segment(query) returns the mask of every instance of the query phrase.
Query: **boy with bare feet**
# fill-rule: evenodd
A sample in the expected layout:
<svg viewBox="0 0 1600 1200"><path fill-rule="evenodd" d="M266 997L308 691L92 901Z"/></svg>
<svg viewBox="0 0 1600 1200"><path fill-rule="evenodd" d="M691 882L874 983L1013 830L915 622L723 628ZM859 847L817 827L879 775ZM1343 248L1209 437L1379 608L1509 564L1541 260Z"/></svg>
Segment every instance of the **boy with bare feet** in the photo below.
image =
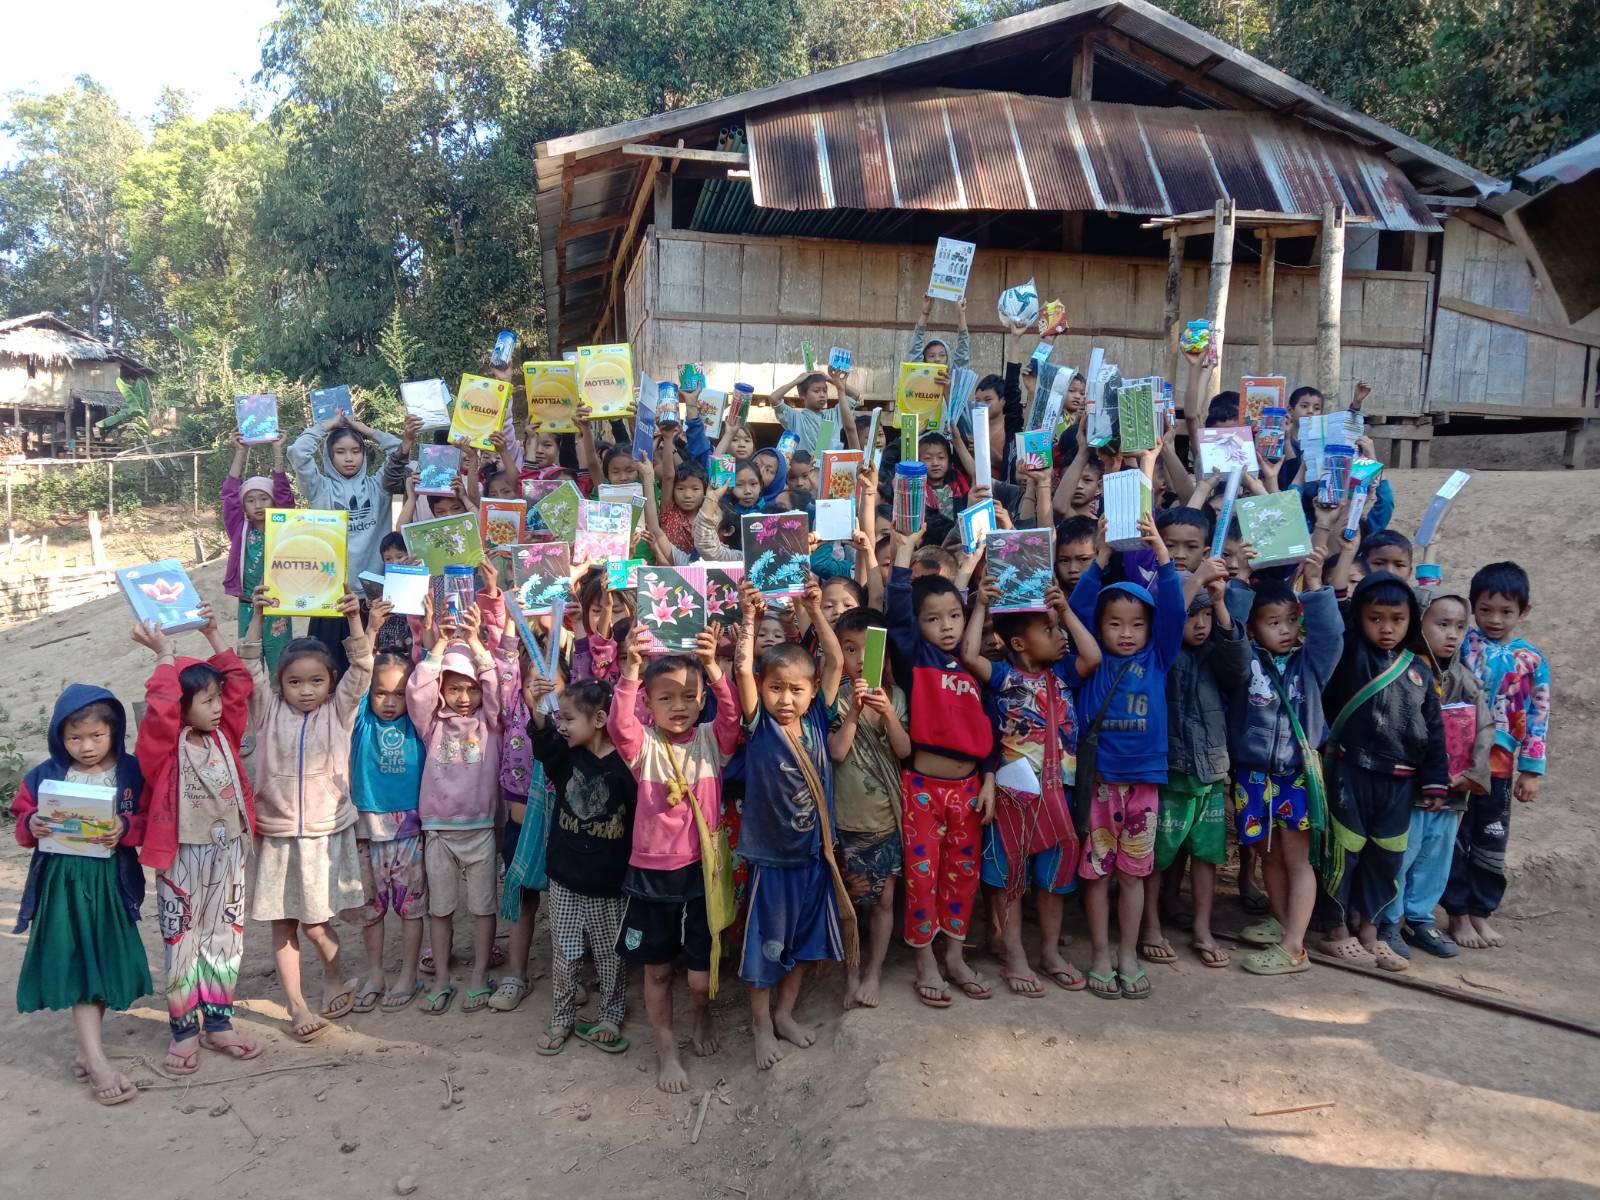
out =
<svg viewBox="0 0 1600 1200"><path fill-rule="evenodd" d="M847 972L846 1005L878 1006L882 968L893 931L896 884L903 862L900 828L900 761L911 756L909 713L904 693L886 678L873 688L863 674L870 627L886 637L887 617L876 609L858 608L842 614L833 626L841 648L846 681L833 710L829 747L834 766L834 793L841 870L858 914L867 922L867 935L860 970Z"/></svg>
<svg viewBox="0 0 1600 1200"><path fill-rule="evenodd" d="M1082 974L1061 956L1059 945L1065 895L1075 889L1079 843L1072 819L1070 796L1075 777L1077 728L1070 689L1097 669L1102 657L1099 646L1069 607L1059 587L1053 584L1044 592L1050 611L1003 612L994 616L994 631L1006 645L1007 659L993 663L982 654L984 616L1002 597L993 576L983 580L962 643L962 662L987 689L997 711L1003 765L996 777L995 820L983 829L982 884L995 890L995 907L1001 911L1003 977L1014 994L1037 999L1045 994L1023 947L1021 899L1030 879L1036 890L1042 972L1063 990L1078 991L1087 986ZM1069 639L1079 653L1068 653Z"/></svg>
<svg viewBox="0 0 1600 1200"><path fill-rule="evenodd" d="M694 654L656 657L643 669L644 647L635 624L625 643L625 661L608 716L610 739L639 782L631 852L622 890L626 901L617 947L624 960L644 966L646 1008L658 1055L658 1089L675 1094L688 1090L688 1079L679 1059L673 1020L672 986L675 962L681 954L687 965L692 1017L692 1046L703 1057L719 1049L709 1012L714 934L708 922L699 825L715 830L721 817L723 769L738 743L739 719L732 692L715 656L720 629L713 624L699 635ZM714 721L700 725L708 685L717 705ZM641 687L654 727L643 726L637 712Z"/></svg>
<svg viewBox="0 0 1600 1200"><path fill-rule="evenodd" d="M757 1070L768 1070L788 1053L779 1040L804 1049L815 1042L815 1030L799 1023L793 1015L807 963L829 959L859 963L855 915L836 864L831 810L833 773L827 742L828 713L837 698L842 671L839 643L821 613L821 590L813 580L801 601L813 623L822 657L820 671L804 647L789 641L767 648L756 661L754 635L765 602L750 582L741 582L742 626L735 659L741 711L747 735L747 760L761 769L749 771L739 837L740 856L749 863L748 912L740 974L751 986L752 1029Z"/></svg>
<svg viewBox="0 0 1600 1200"><path fill-rule="evenodd" d="M1505 864L1512 796L1521 804L1535 801L1544 773L1551 693L1548 663L1540 651L1514 633L1532 607L1528 574L1513 562L1486 565L1472 577L1469 595L1474 623L1461 649L1461 658L1477 677L1495 722L1495 743L1491 753L1491 792L1471 797L1457 834L1456 847L1443 903L1451 919L1451 937L1460 947L1474 949L1503 946L1503 936L1488 924L1506 889Z"/></svg>

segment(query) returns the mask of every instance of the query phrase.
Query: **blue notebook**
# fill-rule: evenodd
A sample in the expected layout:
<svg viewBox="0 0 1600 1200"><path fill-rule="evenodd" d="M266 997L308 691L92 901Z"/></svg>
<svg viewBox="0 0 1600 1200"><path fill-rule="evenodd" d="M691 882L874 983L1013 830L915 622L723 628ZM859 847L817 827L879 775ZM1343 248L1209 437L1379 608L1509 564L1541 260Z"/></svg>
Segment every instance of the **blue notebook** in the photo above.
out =
<svg viewBox="0 0 1600 1200"><path fill-rule="evenodd" d="M313 423L319 424L339 413L354 416L352 396L348 385L337 385L333 387L312 390L309 397Z"/></svg>
<svg viewBox="0 0 1600 1200"><path fill-rule="evenodd" d="M163 632L175 633L204 627L207 622L199 613L201 598L183 567L176 558L117 570L117 579L139 622L154 621Z"/></svg>

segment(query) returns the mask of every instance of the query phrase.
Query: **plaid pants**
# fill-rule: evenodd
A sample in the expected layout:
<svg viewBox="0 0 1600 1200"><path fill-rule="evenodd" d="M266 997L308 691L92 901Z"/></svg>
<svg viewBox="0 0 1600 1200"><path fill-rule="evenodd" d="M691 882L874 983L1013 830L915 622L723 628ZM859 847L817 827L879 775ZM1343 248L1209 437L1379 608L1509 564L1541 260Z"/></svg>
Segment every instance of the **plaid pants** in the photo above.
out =
<svg viewBox="0 0 1600 1200"><path fill-rule="evenodd" d="M622 960L616 950L625 904L623 897L590 897L571 891L552 879L549 883L547 909L552 941L552 972L553 1026L570 1029L576 1020L575 973L587 942L598 971L601 995L600 1018L621 1028L625 1017L626 986Z"/></svg>

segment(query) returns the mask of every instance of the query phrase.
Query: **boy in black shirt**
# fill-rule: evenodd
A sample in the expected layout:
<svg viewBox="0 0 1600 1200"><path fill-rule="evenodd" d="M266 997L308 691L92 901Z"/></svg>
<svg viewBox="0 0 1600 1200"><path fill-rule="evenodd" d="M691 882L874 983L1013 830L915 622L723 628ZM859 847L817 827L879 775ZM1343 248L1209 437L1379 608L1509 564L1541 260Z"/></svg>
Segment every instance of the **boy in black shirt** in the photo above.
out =
<svg viewBox="0 0 1600 1200"><path fill-rule="evenodd" d="M554 721L540 706L553 687L552 681L534 676L524 686L532 753L544 767L556 796L548 838L549 915L552 943L552 1017L535 1047L540 1054L557 1054L572 1034L604 1051L619 1054L629 1046L621 1031L625 1013L626 976L616 947L624 909L621 887L630 854L637 789L636 779L607 736L607 722L612 700L612 685L591 678L567 686ZM586 941L593 955L601 985L600 1021L577 1021L575 971Z"/></svg>

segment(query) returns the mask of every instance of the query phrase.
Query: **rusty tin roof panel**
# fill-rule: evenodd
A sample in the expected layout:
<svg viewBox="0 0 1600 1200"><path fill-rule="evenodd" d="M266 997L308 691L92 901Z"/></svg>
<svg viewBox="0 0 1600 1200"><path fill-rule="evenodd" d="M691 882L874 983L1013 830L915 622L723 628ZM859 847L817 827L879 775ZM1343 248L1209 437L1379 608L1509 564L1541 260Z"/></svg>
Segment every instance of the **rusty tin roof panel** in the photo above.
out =
<svg viewBox="0 0 1600 1200"><path fill-rule="evenodd" d="M1439 226L1398 167L1340 134L1312 132L1304 124L1267 114L1150 107L942 89L865 91L747 117L757 206L790 210L822 208L969 210L1099 210L1169 216L1206 209L1230 196L1243 208L1288 213L1318 213L1332 201L1388 230L1435 230Z"/></svg>

